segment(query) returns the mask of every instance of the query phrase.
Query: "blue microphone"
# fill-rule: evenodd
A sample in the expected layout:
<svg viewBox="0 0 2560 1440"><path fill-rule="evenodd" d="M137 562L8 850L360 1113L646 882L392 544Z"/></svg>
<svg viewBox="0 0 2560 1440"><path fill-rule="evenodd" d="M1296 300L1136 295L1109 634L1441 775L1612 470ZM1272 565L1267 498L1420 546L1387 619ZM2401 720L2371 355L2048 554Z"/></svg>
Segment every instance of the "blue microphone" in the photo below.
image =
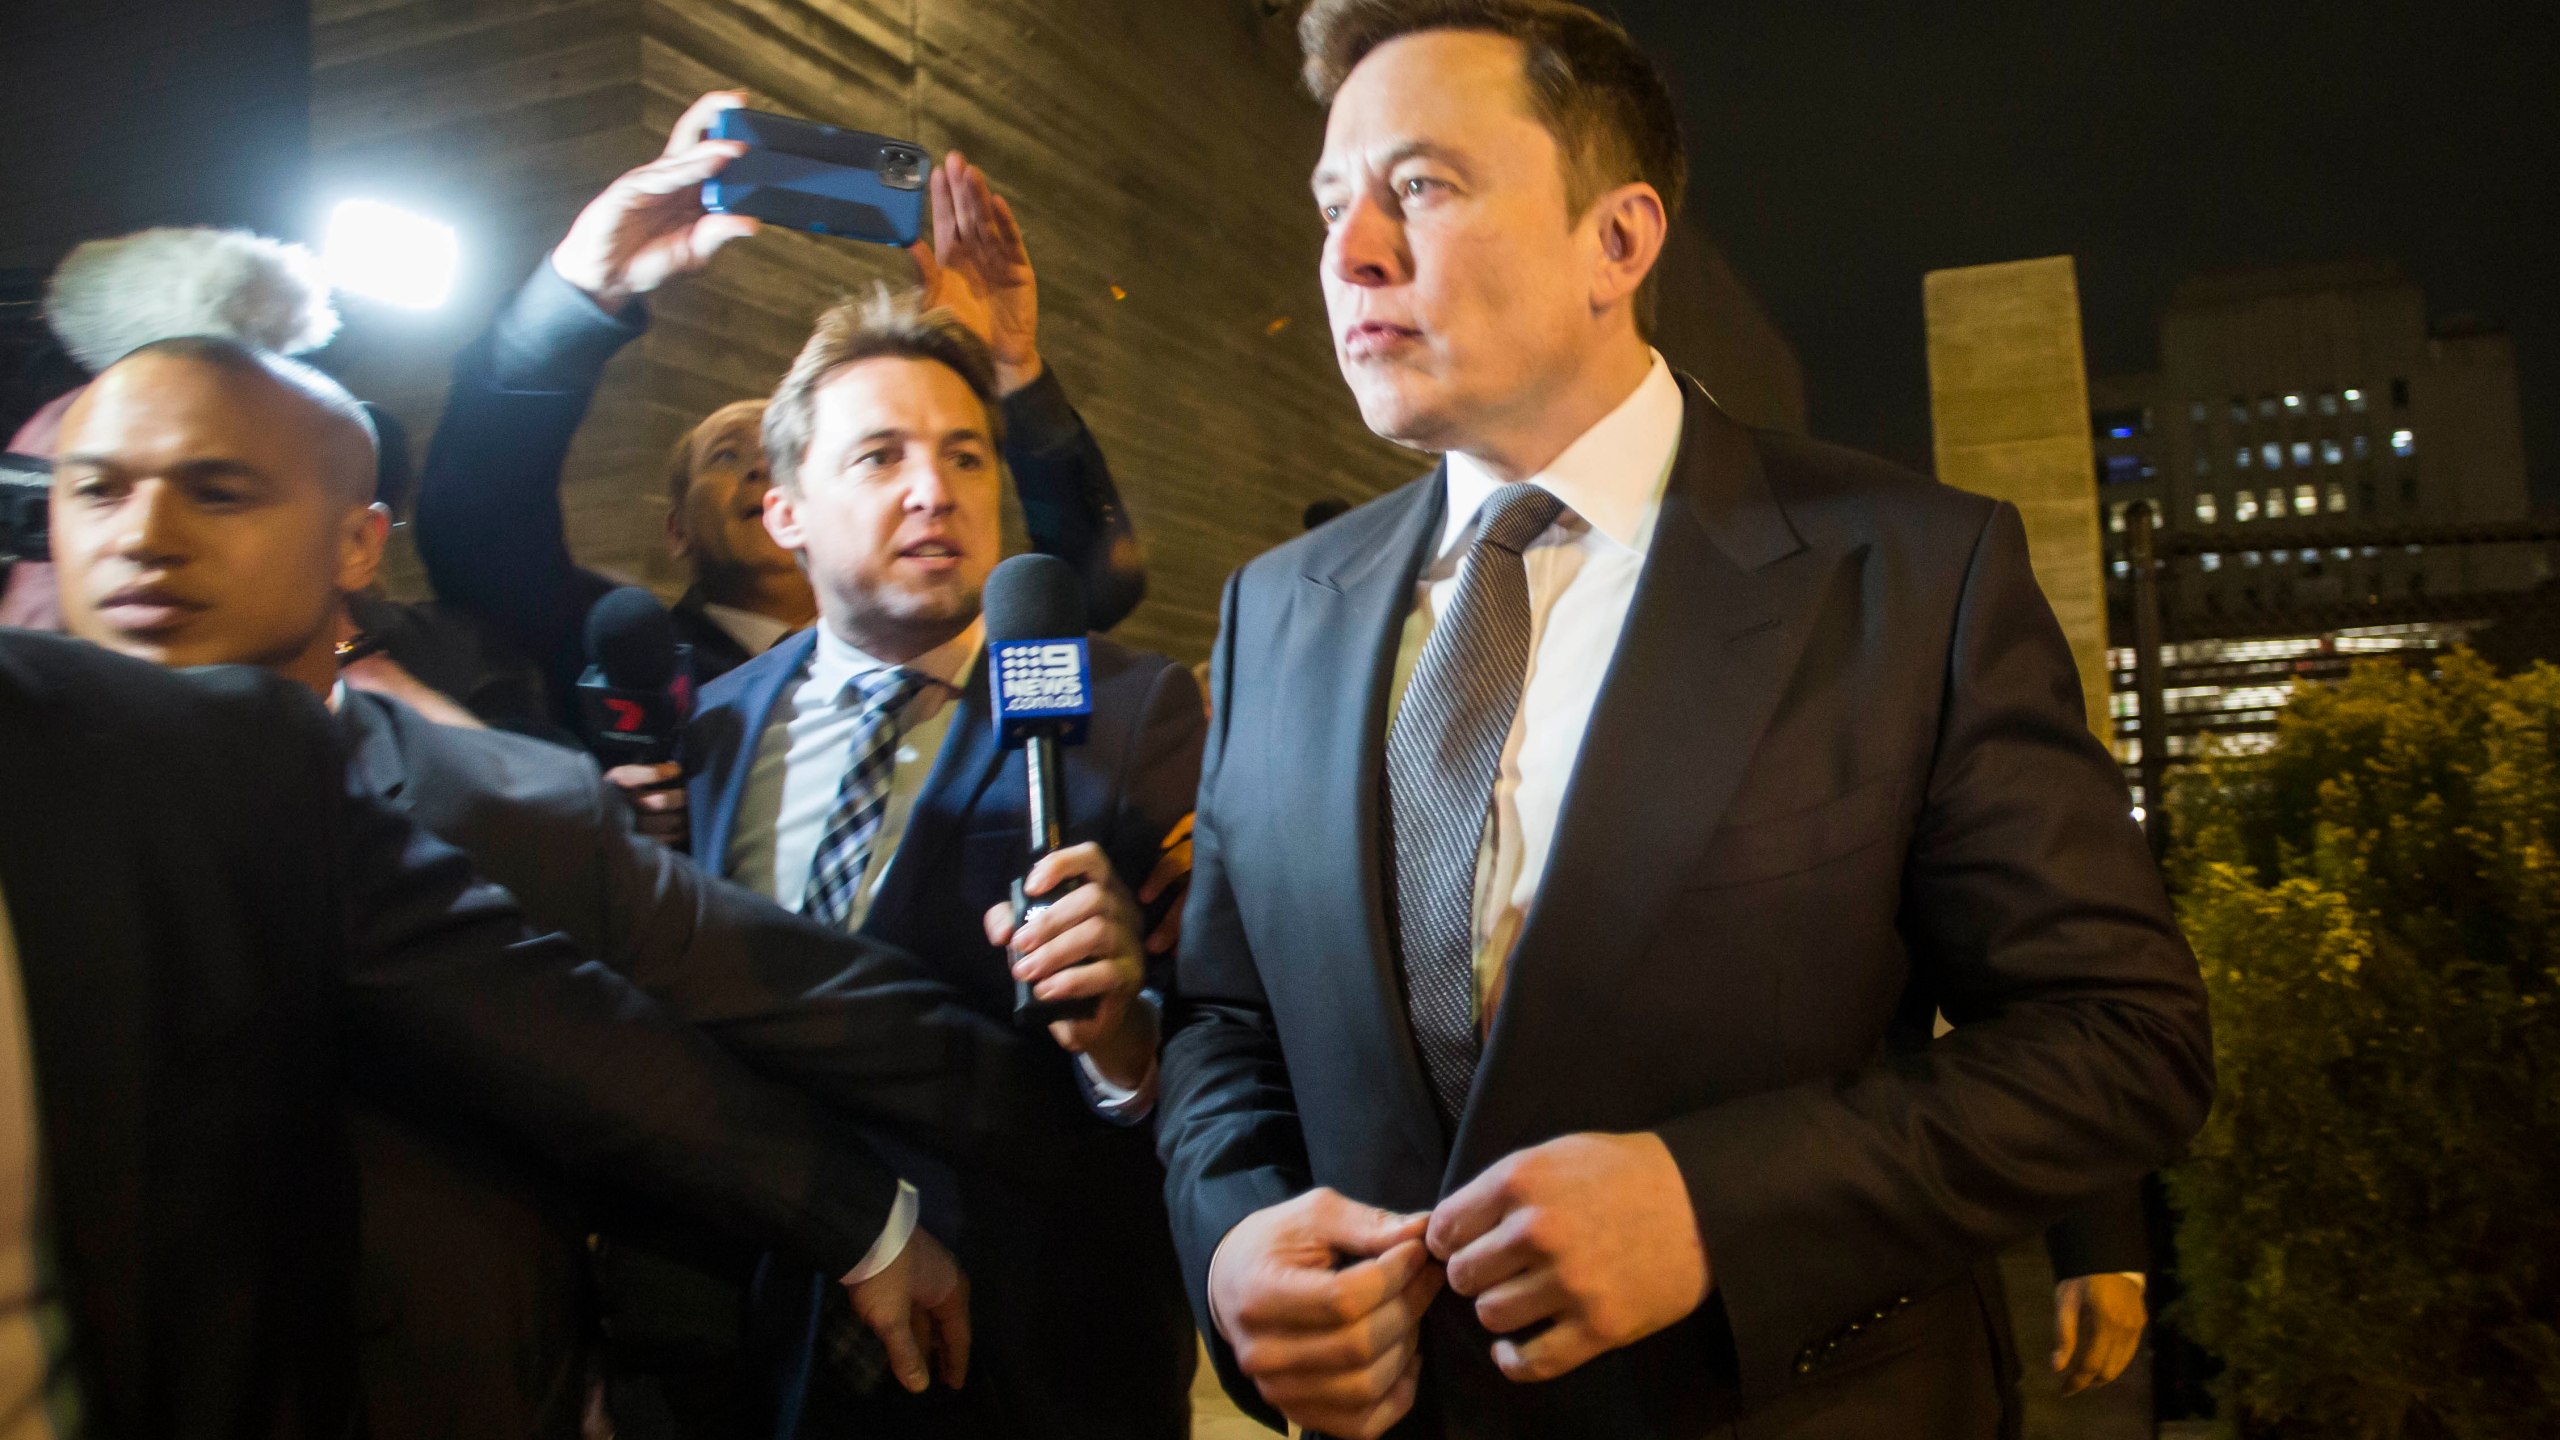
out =
<svg viewBox="0 0 2560 1440"><path fill-rule="evenodd" d="M1052 556L1028 553L1002 562L991 574L984 591L990 697L1000 743L1024 751L1028 796L1028 842L1031 863L1063 846L1066 829L1058 747L1084 742L1092 710L1086 610L1082 585L1072 567ZM1016 979L1014 1013L1017 1024L1033 1026L1089 1017L1099 1011L1099 998L1038 1001L1028 983ZM1012 903L1017 925L1027 921L1067 891L1031 898L1020 878L1012 884Z"/></svg>

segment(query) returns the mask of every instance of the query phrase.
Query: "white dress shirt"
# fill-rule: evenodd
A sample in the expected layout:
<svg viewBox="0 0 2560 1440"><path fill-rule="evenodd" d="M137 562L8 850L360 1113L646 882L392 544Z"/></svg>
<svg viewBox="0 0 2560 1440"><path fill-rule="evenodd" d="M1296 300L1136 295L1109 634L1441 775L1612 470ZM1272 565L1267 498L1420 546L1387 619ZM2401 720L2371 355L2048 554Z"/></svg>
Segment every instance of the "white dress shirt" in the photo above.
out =
<svg viewBox="0 0 2560 1440"><path fill-rule="evenodd" d="M1683 432L1685 400L1677 379L1657 352L1648 373L1624 401L1529 480L1564 503L1556 522L1523 551L1532 620L1530 666L1497 773L1490 819L1479 858L1475 910L1477 1016L1482 1025L1494 1010L1508 958L1545 874L1562 803L1602 681L1616 649L1651 542ZM1465 454L1446 455L1444 522L1438 548L1417 579L1415 603L1403 627L1392 683L1389 726L1436 620L1450 606L1483 503L1504 483Z"/></svg>

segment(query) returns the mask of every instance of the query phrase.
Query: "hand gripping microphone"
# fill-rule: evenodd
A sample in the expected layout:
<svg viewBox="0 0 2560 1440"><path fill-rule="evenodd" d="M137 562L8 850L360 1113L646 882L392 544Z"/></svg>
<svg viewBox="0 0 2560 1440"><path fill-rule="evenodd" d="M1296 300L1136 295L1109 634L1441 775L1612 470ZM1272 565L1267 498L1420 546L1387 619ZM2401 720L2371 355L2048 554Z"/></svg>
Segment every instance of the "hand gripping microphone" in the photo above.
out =
<svg viewBox="0 0 2560 1440"><path fill-rule="evenodd" d="M1092 710L1085 601L1080 581L1071 566L1052 556L1028 553L1002 562L991 575L984 591L990 697L1000 743L1024 751L1028 796L1028 844L1032 862L1062 847L1065 824L1059 747L1084 742ZM1048 1002L1035 999L1032 985L1016 979L1014 1014L1017 1024L1032 1026L1089 1017L1100 1009L1097 997ZM1029 920L1073 886L1033 899L1018 878L1011 888L1016 925Z"/></svg>
<svg viewBox="0 0 2560 1440"><path fill-rule="evenodd" d="M589 747L605 767L632 764L659 764L673 759L693 700L689 646L678 645L667 609L647 589L631 586L615 589L598 600L587 616L584 634L590 664L576 684L579 715Z"/></svg>

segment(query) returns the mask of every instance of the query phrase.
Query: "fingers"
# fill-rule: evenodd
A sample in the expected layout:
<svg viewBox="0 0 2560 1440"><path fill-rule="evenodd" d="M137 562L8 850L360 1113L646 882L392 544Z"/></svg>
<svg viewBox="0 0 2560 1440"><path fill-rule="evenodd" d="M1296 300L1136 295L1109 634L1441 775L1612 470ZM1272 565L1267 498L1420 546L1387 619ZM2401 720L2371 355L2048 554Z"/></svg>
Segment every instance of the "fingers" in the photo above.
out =
<svg viewBox="0 0 2560 1440"><path fill-rule="evenodd" d="M1025 891L1035 897L1053 894L1061 884L1072 878L1098 884L1116 878L1109 860L1098 844L1088 841L1052 852L1036 861L1025 877Z"/></svg>
<svg viewBox="0 0 2560 1440"><path fill-rule="evenodd" d="M681 766L672 762L656 764L630 764L615 766L603 772L603 779L628 793L639 792L666 785L681 778Z"/></svg>
<svg viewBox="0 0 2560 1440"><path fill-rule="evenodd" d="M1507 1280L1539 1267L1544 1255L1536 1242L1537 1211L1524 1209L1508 1212L1495 1226L1448 1257L1446 1263L1450 1286L1462 1295L1480 1296Z"/></svg>
<svg viewBox="0 0 2560 1440"><path fill-rule="evenodd" d="M1427 1265L1428 1255L1416 1241L1391 1246L1377 1256L1338 1270L1275 1267L1262 1274L1233 1317L1240 1331L1249 1335L1290 1331L1329 1331L1352 1325L1402 1294Z"/></svg>
<svg viewBox="0 0 2560 1440"><path fill-rule="evenodd" d="M762 222L754 217L728 214L707 214L694 223L689 239L693 262L697 266L708 261L720 249L732 241L760 233Z"/></svg>
<svg viewBox="0 0 2560 1440"><path fill-rule="evenodd" d="M997 250L1016 263L1028 265L1027 245L1009 202L1001 194L995 194L990 190L991 207L995 222L993 228Z"/></svg>
<svg viewBox="0 0 2560 1440"><path fill-rule="evenodd" d="M1427 1236L1433 1254L1446 1261L1493 1229L1511 1209L1508 1187L1515 1163L1509 1158L1492 1166L1434 1207Z"/></svg>
<svg viewBox="0 0 2560 1440"><path fill-rule="evenodd" d="M1276 1407L1307 1428L1339 1435L1378 1433L1370 1427L1412 1367L1419 1347L1398 1346L1377 1356L1358 1368L1322 1373L1291 1373L1268 1377L1254 1376L1257 1389Z"/></svg>
<svg viewBox="0 0 2560 1440"><path fill-rule="evenodd" d="M965 1384L972 1345L972 1334L968 1311L966 1286L961 1285L939 1303L928 1307L935 1336L940 1378L946 1386L957 1389Z"/></svg>
<svg viewBox="0 0 2560 1440"><path fill-rule="evenodd" d="M1148 954L1160 956L1175 954L1179 947L1184 906L1178 903L1168 908L1164 916L1145 939L1145 948Z"/></svg>
<svg viewBox="0 0 2560 1440"><path fill-rule="evenodd" d="M2066 1280L2056 1286L2056 1343L2050 1358L2050 1366L2058 1375L2067 1369L2077 1348L2080 1313L2081 1286L2078 1280Z"/></svg>
<svg viewBox="0 0 2560 1440"><path fill-rule="evenodd" d="M881 1341L893 1371L902 1386L912 1393L921 1393L928 1388L930 1378L923 1346L915 1320L916 1305L900 1304L886 1314L865 1314L864 1319Z"/></svg>
<svg viewBox="0 0 2560 1440"><path fill-rule="evenodd" d="M995 904L983 915L983 926L990 944L1001 949L1007 947L1011 942L1015 928L1011 903L1007 901Z"/></svg>
<svg viewBox="0 0 2560 1440"><path fill-rule="evenodd" d="M1536 1268L1486 1288L1474 1301L1478 1321L1493 1335L1514 1334L1537 1323L1565 1314L1572 1302L1552 1269Z"/></svg>
<svg viewBox="0 0 2560 1440"><path fill-rule="evenodd" d="M1556 1378L1572 1371L1609 1348L1578 1318L1565 1319L1524 1343L1508 1339L1497 1340L1491 1353L1504 1377L1519 1383L1532 1383Z"/></svg>
<svg viewBox="0 0 2560 1440"><path fill-rule="evenodd" d="M670 158L702 141L714 120L725 110L744 107L747 103L746 91L732 89L708 92L697 99L680 117L671 131L663 153Z"/></svg>
<svg viewBox="0 0 2560 1440"><path fill-rule="evenodd" d="M1326 1330L1251 1332L1236 1348L1239 1368L1256 1378L1336 1376L1366 1368L1378 1358L1396 1350L1418 1332L1428 1293L1419 1305L1410 1302L1417 1286L1409 1285L1391 1301L1347 1324ZM1416 1285L1430 1278L1428 1266ZM1382 1383L1392 1382L1392 1374L1380 1377Z"/></svg>
<svg viewBox="0 0 2560 1440"><path fill-rule="evenodd" d="M719 172L748 149L741 141L707 140L626 173L615 182L615 188L632 197L678 196Z"/></svg>
<svg viewBox="0 0 2560 1440"><path fill-rule="evenodd" d="M955 251L961 243L961 233L954 196L954 167L963 163L956 151L945 156L945 161L931 170L928 180L933 229L932 247L938 273L941 261L955 258Z"/></svg>
<svg viewBox="0 0 2560 1440"><path fill-rule="evenodd" d="M1137 894L1141 904L1152 904L1169 889L1187 879L1192 867L1191 835L1194 822L1193 815L1185 815L1166 836L1160 848L1159 858Z"/></svg>

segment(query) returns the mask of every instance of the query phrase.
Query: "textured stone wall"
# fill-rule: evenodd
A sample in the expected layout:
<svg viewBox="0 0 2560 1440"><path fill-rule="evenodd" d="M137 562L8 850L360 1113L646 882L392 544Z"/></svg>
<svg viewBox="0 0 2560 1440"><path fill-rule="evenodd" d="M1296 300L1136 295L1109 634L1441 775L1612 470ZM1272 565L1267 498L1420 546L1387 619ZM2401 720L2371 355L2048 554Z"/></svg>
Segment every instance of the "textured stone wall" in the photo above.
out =
<svg viewBox="0 0 2560 1440"><path fill-rule="evenodd" d="M2071 644L2092 729L2110 739L2105 611L2087 379L2074 266L2067 256L1929 272L1923 283L1937 476L1942 482L2015 504L2023 515L2034 571Z"/></svg>
<svg viewBox="0 0 2560 1440"><path fill-rule="evenodd" d="M1103 443L1149 550L1151 598L1120 634L1188 659L1206 654L1223 576L1296 530L1305 503L1324 494L1365 500L1429 463L1368 435L1333 366L1314 269L1321 234L1305 185L1321 140L1321 112L1297 89L1291 17L1258 0L723 0L719 3L625 0L313 0L316 170L324 191L391 186L462 222L474 267L450 312L431 318L362 314L331 362L366 392L400 408L424 436L449 357L606 178L652 153L682 106L704 89L745 85L769 108L966 150L1014 201L1041 272L1044 347ZM909 271L893 251L771 232L726 251L711 274L659 299L653 332L617 362L570 462L571 534L583 557L672 589L678 578L660 543L662 459L675 435L717 403L770 389L820 306L834 296ZM1664 344L1748 419L1800 428L1804 404L1792 356L1708 241L1691 238L1679 295L1694 312Z"/></svg>

